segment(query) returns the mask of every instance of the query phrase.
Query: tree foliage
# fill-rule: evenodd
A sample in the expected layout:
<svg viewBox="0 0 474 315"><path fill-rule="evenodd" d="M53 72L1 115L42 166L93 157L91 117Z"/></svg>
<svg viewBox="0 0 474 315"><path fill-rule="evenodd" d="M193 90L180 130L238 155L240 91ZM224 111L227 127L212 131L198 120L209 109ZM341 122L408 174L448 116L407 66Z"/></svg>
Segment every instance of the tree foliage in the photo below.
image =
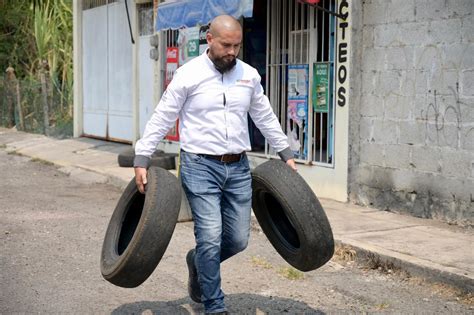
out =
<svg viewBox="0 0 474 315"><path fill-rule="evenodd" d="M14 112L10 100L6 107L2 102L1 112L4 117L19 116L19 112L23 113L26 120L39 125L41 115L36 94L40 93L44 104L43 108L45 125L53 127L72 121L73 79L73 25L72 0L0 0L0 66L3 73L9 67L9 77L5 76L6 83L2 86L10 86L7 80L11 80L11 68L13 68L20 87L17 93L8 89L0 89L5 95L15 93L19 109ZM35 88L41 85L42 89ZM4 97L1 92L0 97Z"/></svg>
<svg viewBox="0 0 474 315"><path fill-rule="evenodd" d="M32 64L35 57L35 44L30 29L32 22L32 2L28 1L0 0L0 64L4 72L8 66L15 67L18 77L23 77L31 73Z"/></svg>
<svg viewBox="0 0 474 315"><path fill-rule="evenodd" d="M19 78L24 78L30 76L36 76L43 62L47 64L52 81L65 87L69 80L72 84L72 35L72 0L0 0L0 64L4 70L9 66L14 68Z"/></svg>

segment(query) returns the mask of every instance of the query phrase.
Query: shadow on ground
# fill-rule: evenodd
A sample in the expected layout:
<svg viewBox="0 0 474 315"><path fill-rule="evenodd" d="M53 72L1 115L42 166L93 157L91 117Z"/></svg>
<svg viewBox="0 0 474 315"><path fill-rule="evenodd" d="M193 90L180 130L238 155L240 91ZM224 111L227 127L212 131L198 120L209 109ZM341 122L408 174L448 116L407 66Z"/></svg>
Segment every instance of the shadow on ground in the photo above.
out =
<svg viewBox="0 0 474 315"><path fill-rule="evenodd" d="M305 303L285 298L263 296L252 294L231 294L226 296L226 305L230 314L279 314L283 313L290 314L325 314L324 312L311 308ZM186 297L178 300L163 302L158 301L154 302L148 301L142 301L123 305L114 310L111 315L133 314L178 314L182 315L199 314L205 313L202 305L192 302L191 299Z"/></svg>

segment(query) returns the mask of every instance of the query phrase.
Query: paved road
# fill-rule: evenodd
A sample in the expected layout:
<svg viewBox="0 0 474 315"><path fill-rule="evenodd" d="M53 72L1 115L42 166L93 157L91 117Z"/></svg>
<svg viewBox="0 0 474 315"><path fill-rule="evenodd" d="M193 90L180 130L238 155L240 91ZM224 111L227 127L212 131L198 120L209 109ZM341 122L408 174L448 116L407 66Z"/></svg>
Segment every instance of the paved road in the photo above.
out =
<svg viewBox="0 0 474 315"><path fill-rule="evenodd" d="M72 179L49 165L39 162L33 162L24 157L6 154L0 147L0 314L24 313L137 314L196 314L203 311L201 306L192 302L186 292L187 270L184 260L187 250L193 246L192 223L179 223L163 260L150 278L137 289L125 289L113 286L101 278L99 267L99 260L102 241L108 221L120 194L119 189L103 184L93 184ZM248 250L223 264L223 288L227 295L227 303L231 312L237 314L261 314L344 313L363 312L468 314L473 312L472 301L457 298L454 291L393 273L381 272L334 260L318 270L301 275L287 270L288 265L282 260L255 225ZM293 275L297 280L287 279Z"/></svg>

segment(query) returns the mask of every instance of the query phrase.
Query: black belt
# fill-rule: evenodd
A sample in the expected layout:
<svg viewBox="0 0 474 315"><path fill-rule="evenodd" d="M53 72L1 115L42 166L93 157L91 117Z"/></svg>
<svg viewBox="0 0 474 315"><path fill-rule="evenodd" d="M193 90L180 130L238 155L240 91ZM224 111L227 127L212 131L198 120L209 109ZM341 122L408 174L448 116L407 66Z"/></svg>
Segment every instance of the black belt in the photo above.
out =
<svg viewBox="0 0 474 315"><path fill-rule="evenodd" d="M247 153L243 152L242 153L236 154L213 155L205 154L197 154L203 157L208 158L214 159L224 163L232 163L240 161L245 155Z"/></svg>

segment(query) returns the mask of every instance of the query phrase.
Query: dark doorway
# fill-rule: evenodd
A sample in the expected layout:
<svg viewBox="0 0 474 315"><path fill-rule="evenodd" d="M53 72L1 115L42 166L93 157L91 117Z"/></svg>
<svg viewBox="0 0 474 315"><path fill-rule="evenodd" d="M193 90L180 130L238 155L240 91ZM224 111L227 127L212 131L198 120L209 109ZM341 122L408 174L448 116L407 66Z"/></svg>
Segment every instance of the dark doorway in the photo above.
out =
<svg viewBox="0 0 474 315"><path fill-rule="evenodd" d="M267 20L267 0L254 0L253 17L244 19L243 24L243 60L252 66L257 69L262 79L261 83L264 89L266 84L266 44L267 40L266 36ZM253 153L254 152L265 153L265 139L249 116L249 134Z"/></svg>

